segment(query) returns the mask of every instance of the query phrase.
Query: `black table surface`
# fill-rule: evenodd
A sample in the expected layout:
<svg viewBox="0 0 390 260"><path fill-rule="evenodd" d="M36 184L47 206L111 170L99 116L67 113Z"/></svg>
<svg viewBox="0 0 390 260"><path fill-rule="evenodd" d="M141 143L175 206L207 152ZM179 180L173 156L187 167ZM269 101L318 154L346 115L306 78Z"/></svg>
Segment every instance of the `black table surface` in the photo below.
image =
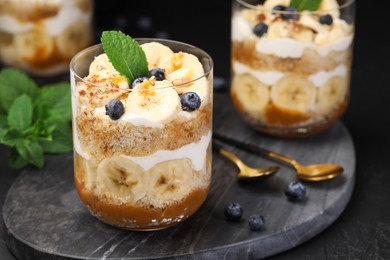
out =
<svg viewBox="0 0 390 260"><path fill-rule="evenodd" d="M387 167L390 154L388 147L390 143L390 109L386 107L390 99L390 64L390 40L386 39L388 21L385 6L379 6L372 1L357 1L356 28L352 81L351 101L347 111L341 120L349 131L354 142L356 153L356 183L351 199L343 213L332 225L310 240L292 249L269 258L278 260L286 259L390 259L390 172ZM212 56L215 64L214 74L217 83L225 83L225 90L216 90L215 95L228 95L230 56L230 18L231 10L230 1L222 0L204 0L187 2L185 7L179 6L177 1L160 1L144 0L140 3L133 1L110 1L96 0L95 24L97 40L103 30L119 29L134 37L164 37L189 43L202 48ZM7 164L7 148L0 145L0 211L8 190L21 171L10 170ZM1 235L0 238L0 260L15 260L8 250ZM230 106L229 102L215 106ZM3 234L4 227L0 225L0 233ZM2 213L0 219L2 224Z"/></svg>

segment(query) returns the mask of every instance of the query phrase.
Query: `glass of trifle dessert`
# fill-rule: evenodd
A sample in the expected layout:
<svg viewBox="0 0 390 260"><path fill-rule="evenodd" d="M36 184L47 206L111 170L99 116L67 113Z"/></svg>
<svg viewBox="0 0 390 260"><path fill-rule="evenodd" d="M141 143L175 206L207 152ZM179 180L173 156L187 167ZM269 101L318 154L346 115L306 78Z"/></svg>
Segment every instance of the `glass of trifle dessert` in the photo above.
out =
<svg viewBox="0 0 390 260"><path fill-rule="evenodd" d="M233 0L232 12L231 81L230 95L234 106L244 121L257 130L263 133L281 137L305 137L319 134L332 126L345 112L349 103L351 68L353 49L355 6L354 0L268 0L264 1L242 0Z"/></svg>
<svg viewBox="0 0 390 260"><path fill-rule="evenodd" d="M34 76L44 78L61 75L66 75L69 71L69 62L76 53L89 46L94 42L93 24L94 0L0 0L0 62L6 66L12 66L25 71Z"/></svg>
<svg viewBox="0 0 390 260"><path fill-rule="evenodd" d="M78 53L72 60L70 65L72 97L74 156L74 173L75 185L81 200L93 215L102 221L113 226L130 230L158 230L178 224L187 219L199 209L208 195L211 179L211 149L213 94L213 61L207 53L197 47L180 42L162 39L134 39L119 31L104 31L101 38L101 43L90 47Z"/></svg>

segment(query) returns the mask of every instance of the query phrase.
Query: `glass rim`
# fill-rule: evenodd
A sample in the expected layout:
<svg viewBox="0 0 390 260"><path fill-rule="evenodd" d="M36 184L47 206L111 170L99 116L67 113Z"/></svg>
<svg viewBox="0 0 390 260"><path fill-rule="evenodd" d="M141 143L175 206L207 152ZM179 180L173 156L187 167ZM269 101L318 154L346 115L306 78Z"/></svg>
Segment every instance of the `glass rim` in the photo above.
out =
<svg viewBox="0 0 390 260"><path fill-rule="evenodd" d="M81 50L73 56L69 64L69 67L71 75L77 77L78 79L86 84L101 88L109 89L113 89L119 91L133 92L134 91L148 91L165 89L174 88L180 88L195 82L203 78L207 78L210 73L212 72L214 65L213 59L211 57L207 52L200 48L194 45L179 41L161 38L132 38L138 42L147 42L156 41L161 43L168 42L172 44L176 44L190 48L198 50L202 55L208 59L210 67L207 71L205 69L204 74L190 81L188 81L175 85L153 88L154 89L131 89L130 86L131 83L129 83L129 88L112 87L105 85L92 82L85 79L81 76L75 71L74 66L77 60L86 53L99 48L102 48L102 43L98 43L90 46ZM201 62L203 69L205 68Z"/></svg>
<svg viewBox="0 0 390 260"><path fill-rule="evenodd" d="M346 2L338 7L339 8L334 8L325 10L317 11L319 10L314 11L310 11L306 10L302 11L299 11L296 13L300 14L304 13L315 14L328 12L336 10L340 10L348 7L355 3L355 0L346 0ZM248 4L246 0L233 0L236 2L241 5L251 9L259 10L260 8L257 6L249 3ZM260 10L268 12L273 12L279 14L288 14L295 13L297 12L287 11L281 11L277 10L273 11L272 9L269 9L265 8Z"/></svg>

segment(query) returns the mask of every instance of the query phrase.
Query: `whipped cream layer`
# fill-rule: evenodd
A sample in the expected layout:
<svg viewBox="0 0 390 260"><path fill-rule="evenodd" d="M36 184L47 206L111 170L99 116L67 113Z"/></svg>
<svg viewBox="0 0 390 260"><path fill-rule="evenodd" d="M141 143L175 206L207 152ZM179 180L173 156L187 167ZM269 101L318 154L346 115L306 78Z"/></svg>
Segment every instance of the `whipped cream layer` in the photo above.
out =
<svg viewBox="0 0 390 260"><path fill-rule="evenodd" d="M278 71L261 71L253 69L246 65L236 61L233 61L233 69L234 73L238 74L242 74L246 73L250 74L264 84L269 86L274 84L283 77L288 74ZM321 71L310 75L308 78L315 86L320 87L324 85L329 79L335 76L347 76L347 69L345 65L338 65L334 70L330 71Z"/></svg>
<svg viewBox="0 0 390 260"><path fill-rule="evenodd" d="M231 36L233 41L241 42L247 40L252 40L256 41L256 50L261 53L272 55L282 58L301 58L306 48L313 49L317 51L319 55L324 56L328 55L332 51L343 51L347 49L351 46L353 39L353 27L340 18L334 18L333 24L330 26L324 26L315 21L306 14L301 16L300 20L296 22L300 23L308 29L316 31L311 41L307 41L306 37L304 41L298 40L289 35L291 28L287 27L289 26L288 22L281 22L272 28L272 33L266 33L260 37L256 36L253 32L253 25L239 13L236 13L232 19L232 23ZM268 25L271 26L272 22Z"/></svg>
<svg viewBox="0 0 390 260"><path fill-rule="evenodd" d="M201 138L199 142L187 144L175 150L162 150L158 151L151 155L147 156L142 156L136 157L132 156L122 155L121 156L132 161L139 165L146 171L150 169L157 164L161 162L178 159L187 158L191 160L193 167L196 171L200 171L203 167L205 162L207 150L211 140L211 130L209 133ZM80 143L77 131L73 131L73 142L75 151L86 160L90 159L89 153L83 150Z"/></svg>
<svg viewBox="0 0 390 260"><path fill-rule="evenodd" d="M92 17L92 12L85 13L76 5L75 1L71 0L61 1L61 2L58 14L56 16L44 19L39 22L29 22L21 21L14 17L8 14L4 15L0 15L0 30L12 34L16 34L25 32L30 30L35 27L42 29L49 35L56 36L60 34L69 26L76 20L82 20L86 22L91 21Z"/></svg>

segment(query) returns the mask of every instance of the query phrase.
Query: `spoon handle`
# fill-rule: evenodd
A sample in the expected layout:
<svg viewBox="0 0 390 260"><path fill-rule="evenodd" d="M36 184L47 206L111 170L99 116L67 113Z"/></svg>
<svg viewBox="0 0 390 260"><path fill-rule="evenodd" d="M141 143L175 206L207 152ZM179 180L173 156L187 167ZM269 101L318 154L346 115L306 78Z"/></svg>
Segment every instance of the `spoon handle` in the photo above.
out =
<svg viewBox="0 0 390 260"><path fill-rule="evenodd" d="M289 166L295 167L297 163L296 161L283 155L273 152L261 147L245 143L225 136L221 135L217 133L213 132L213 138L220 141L237 147L250 152L270 158L288 165Z"/></svg>

